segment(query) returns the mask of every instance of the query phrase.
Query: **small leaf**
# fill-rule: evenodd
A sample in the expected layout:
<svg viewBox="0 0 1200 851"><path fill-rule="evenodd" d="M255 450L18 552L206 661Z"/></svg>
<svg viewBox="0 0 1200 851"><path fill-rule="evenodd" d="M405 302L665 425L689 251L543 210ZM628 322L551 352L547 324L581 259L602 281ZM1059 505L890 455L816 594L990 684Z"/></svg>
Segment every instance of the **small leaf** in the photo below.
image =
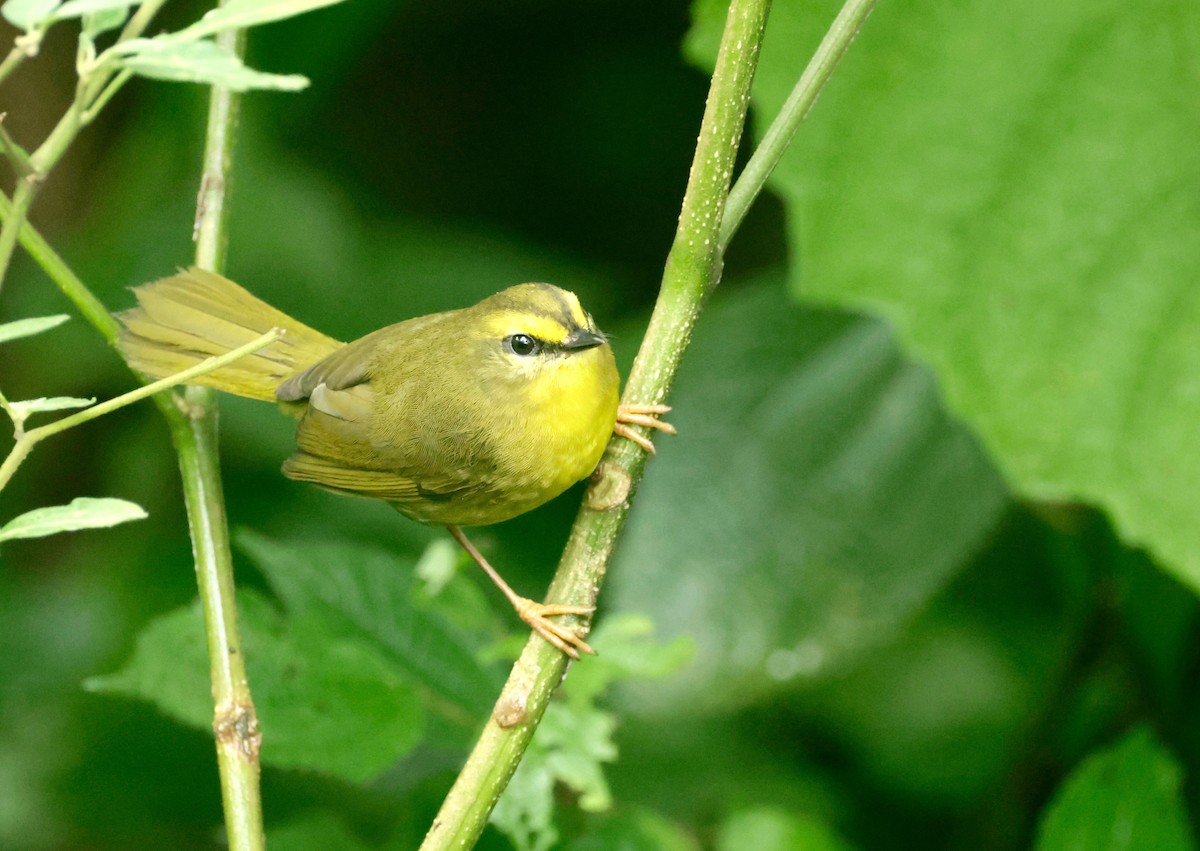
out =
<svg viewBox="0 0 1200 851"><path fill-rule="evenodd" d="M113 8L84 15L82 19L83 34L89 38L93 38L111 30L117 29L123 25L129 14L129 6Z"/></svg>
<svg viewBox="0 0 1200 851"><path fill-rule="evenodd" d="M612 738L616 719L609 713L590 708L579 710L561 703L552 703L546 710L541 723L508 787L497 803L490 818L493 825L506 834L521 851L543 851L555 846L559 833L553 821L555 784L562 783L578 794L580 809L596 812L608 809L613 800L600 763L615 761L618 752Z"/></svg>
<svg viewBox="0 0 1200 851"><path fill-rule="evenodd" d="M93 14L117 11L126 14L131 6L140 5L140 0L70 0L56 9L53 15L55 21L64 20Z"/></svg>
<svg viewBox="0 0 1200 851"><path fill-rule="evenodd" d="M60 314L51 316L26 319L0 324L0 344L12 340L35 335L58 326L67 321L69 316Z"/></svg>
<svg viewBox="0 0 1200 851"><path fill-rule="evenodd" d="M41 537L62 532L94 528L110 527L125 522L147 518L147 514L141 507L131 502L114 498L93 498L79 497L67 505L36 509L16 517L0 528L0 541L13 539Z"/></svg>
<svg viewBox="0 0 1200 851"><path fill-rule="evenodd" d="M682 668L694 654L694 643L689 636L678 636L669 643L653 642L654 624L648 617L630 612L621 612L604 618L589 639L599 654L587 664L576 667L564 685L564 695L576 706L592 704L611 684L638 679L657 679L669 676Z"/></svg>
<svg viewBox="0 0 1200 851"><path fill-rule="evenodd" d="M248 68L235 54L210 41L204 40L185 42L173 41L163 37L151 39L134 39L123 43L118 59L125 67L142 76L169 81L202 83L220 86L236 91L267 89L294 91L305 88L309 83L306 77L298 75L280 75L261 72Z"/></svg>
<svg viewBox="0 0 1200 851"><path fill-rule="evenodd" d="M1089 757L1069 777L1045 813L1038 832L1037 851L1069 851L1074 848L1095 851L1121 851L1134 848L1152 848L1158 851L1191 851L1194 847L1181 797L1181 772L1176 760L1167 752L1149 729L1139 727L1114 746Z"/></svg>
<svg viewBox="0 0 1200 851"><path fill-rule="evenodd" d="M0 9L0 14L12 24L25 32L29 32L52 21L54 11L62 0L8 0Z"/></svg>
<svg viewBox="0 0 1200 851"><path fill-rule="evenodd" d="M230 29L241 29L297 16L306 12L338 3L343 0L231 0L205 14L198 22L173 35L172 38L187 39L198 39Z"/></svg>
<svg viewBox="0 0 1200 851"><path fill-rule="evenodd" d="M9 406L17 417L23 420L36 413L87 407L95 404L96 398L87 399L72 397L40 397L35 399L10 402Z"/></svg>

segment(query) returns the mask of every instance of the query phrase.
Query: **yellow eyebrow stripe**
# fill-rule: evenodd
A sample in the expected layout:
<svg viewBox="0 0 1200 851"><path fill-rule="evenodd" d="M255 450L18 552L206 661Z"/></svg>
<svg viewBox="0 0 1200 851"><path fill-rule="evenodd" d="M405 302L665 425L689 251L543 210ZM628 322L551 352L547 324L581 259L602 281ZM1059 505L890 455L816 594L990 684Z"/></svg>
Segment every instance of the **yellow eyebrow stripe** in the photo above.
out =
<svg viewBox="0 0 1200 851"><path fill-rule="evenodd" d="M571 331L557 319L541 314L529 312L506 311L495 316L492 320L502 336L520 333L528 334L547 343L561 345L565 343Z"/></svg>

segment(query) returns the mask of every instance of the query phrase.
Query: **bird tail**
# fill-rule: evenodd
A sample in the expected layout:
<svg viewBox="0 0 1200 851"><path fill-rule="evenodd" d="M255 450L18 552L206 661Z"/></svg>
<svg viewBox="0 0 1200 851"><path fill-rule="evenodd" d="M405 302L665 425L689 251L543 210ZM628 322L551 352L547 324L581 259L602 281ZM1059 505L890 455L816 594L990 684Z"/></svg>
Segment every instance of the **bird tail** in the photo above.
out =
<svg viewBox="0 0 1200 851"><path fill-rule="evenodd" d="M249 398L276 401L275 388L287 378L341 348L343 344L306 326L260 300L235 283L212 272L192 268L175 275L134 289L139 305L116 316L124 324L118 344L128 363L138 371L160 379L246 344L276 327L285 331L284 336L264 348L193 382Z"/></svg>

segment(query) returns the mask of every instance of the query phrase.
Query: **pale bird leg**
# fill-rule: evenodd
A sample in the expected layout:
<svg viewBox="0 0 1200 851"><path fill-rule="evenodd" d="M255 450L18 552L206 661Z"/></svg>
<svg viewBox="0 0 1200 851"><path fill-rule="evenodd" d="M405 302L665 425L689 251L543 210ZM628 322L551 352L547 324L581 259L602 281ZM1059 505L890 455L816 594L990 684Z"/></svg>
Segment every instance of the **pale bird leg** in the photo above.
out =
<svg viewBox="0 0 1200 851"><path fill-rule="evenodd" d="M510 587L457 526L449 525L447 529L508 599L522 620L547 641L569 657L578 660L581 652L595 655L595 651L573 630L552 622L548 618L563 615L589 615L594 612L594 607L553 604L543 604L519 595Z"/></svg>
<svg viewBox="0 0 1200 851"><path fill-rule="evenodd" d="M629 439L637 444L650 454L655 454L655 448L648 438L633 430L630 426L640 426L673 435L677 433L675 427L659 418L659 415L666 414L671 410L670 406L658 404L619 405L616 422L613 429L614 434Z"/></svg>

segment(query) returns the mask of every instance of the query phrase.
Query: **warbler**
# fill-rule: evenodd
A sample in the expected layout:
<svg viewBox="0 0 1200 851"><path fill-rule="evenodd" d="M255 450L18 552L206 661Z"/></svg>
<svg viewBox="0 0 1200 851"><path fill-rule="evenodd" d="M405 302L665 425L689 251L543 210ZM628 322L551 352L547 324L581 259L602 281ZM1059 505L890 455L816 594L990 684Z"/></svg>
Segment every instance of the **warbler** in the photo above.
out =
<svg viewBox="0 0 1200 851"><path fill-rule="evenodd" d="M592 650L576 631L549 619L561 615L590 615L592 607L539 603L516 594L459 528L498 523L540 506L593 472L613 432L654 451L649 439L631 426L675 432L660 416L670 411L665 405L619 406L619 376L609 343L574 294L548 283L526 283L511 287L467 308L413 318L383 328L350 343L341 343L289 317L221 275L194 268L134 289L139 306L117 315L123 325L119 346L131 367L149 376L165 377L238 347L277 327L285 334L266 347L195 381L240 396L275 402L298 420L295 452L282 464L283 475L337 492L383 499L414 520L445 526L511 602L521 618L548 641L573 658Z"/></svg>

